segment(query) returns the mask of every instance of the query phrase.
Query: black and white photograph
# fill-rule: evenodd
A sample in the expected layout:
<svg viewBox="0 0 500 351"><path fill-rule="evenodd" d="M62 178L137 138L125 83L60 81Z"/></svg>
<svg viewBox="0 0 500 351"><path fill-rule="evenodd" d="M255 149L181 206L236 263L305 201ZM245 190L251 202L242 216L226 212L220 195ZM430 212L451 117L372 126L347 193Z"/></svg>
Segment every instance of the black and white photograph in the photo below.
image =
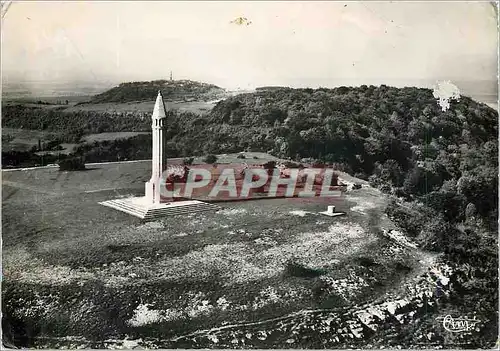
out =
<svg viewBox="0 0 500 351"><path fill-rule="evenodd" d="M497 349L499 345L498 178L499 2L484 1L1 1L1 268L1 349Z"/></svg>

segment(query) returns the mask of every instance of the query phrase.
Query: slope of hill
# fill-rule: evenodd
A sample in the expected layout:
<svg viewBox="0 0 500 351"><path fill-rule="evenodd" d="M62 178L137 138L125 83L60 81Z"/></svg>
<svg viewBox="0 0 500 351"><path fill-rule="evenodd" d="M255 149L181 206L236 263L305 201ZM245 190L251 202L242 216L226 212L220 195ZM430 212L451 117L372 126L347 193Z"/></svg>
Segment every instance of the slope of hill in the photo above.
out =
<svg viewBox="0 0 500 351"><path fill-rule="evenodd" d="M286 89L290 89L292 88L281 86L261 86L263 87L258 87L254 90L259 91L268 91L279 90Z"/></svg>
<svg viewBox="0 0 500 351"><path fill-rule="evenodd" d="M154 98L160 89L163 95L169 100L180 99L194 99L207 101L217 99L224 95L225 90L215 85L187 80L177 80L173 81L167 80L155 80L157 81L133 82L123 83L118 86L97 95L92 98L91 103L121 102L138 101L148 101Z"/></svg>

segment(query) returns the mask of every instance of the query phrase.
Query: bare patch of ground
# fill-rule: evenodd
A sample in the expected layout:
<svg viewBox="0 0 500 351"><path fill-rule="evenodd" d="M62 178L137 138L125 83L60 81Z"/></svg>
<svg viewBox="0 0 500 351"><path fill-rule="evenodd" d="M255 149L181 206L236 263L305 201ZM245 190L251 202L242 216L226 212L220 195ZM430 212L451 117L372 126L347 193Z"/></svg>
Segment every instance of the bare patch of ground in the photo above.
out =
<svg viewBox="0 0 500 351"><path fill-rule="evenodd" d="M124 139L132 137L143 134L151 134L148 132L106 132L108 133L103 133L91 134L84 136L83 140L88 143L98 142L105 141L110 141L118 139Z"/></svg>
<svg viewBox="0 0 500 351"><path fill-rule="evenodd" d="M150 101L131 102L117 103L91 103L81 104L69 107L64 110L70 112L83 111L89 111L105 113L137 113L150 114L153 109L155 101ZM212 102L196 101L168 101L167 104L169 109L178 110L182 112L190 112L200 114L209 112L215 105Z"/></svg>

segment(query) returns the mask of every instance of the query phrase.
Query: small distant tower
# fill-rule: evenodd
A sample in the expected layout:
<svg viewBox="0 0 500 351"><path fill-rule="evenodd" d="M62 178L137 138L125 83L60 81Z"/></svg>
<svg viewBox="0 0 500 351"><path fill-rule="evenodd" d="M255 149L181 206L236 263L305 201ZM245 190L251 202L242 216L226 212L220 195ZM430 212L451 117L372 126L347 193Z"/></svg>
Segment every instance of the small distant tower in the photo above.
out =
<svg viewBox="0 0 500 351"><path fill-rule="evenodd" d="M170 71L170 81L173 81L173 78L172 71Z"/></svg>
<svg viewBox="0 0 500 351"><path fill-rule="evenodd" d="M160 192L160 181L163 172L167 166L167 157L166 142L164 132L166 132L166 111L161 92L159 90L152 116L152 173L151 178L145 185L145 193L147 201L152 203L159 204L161 199Z"/></svg>

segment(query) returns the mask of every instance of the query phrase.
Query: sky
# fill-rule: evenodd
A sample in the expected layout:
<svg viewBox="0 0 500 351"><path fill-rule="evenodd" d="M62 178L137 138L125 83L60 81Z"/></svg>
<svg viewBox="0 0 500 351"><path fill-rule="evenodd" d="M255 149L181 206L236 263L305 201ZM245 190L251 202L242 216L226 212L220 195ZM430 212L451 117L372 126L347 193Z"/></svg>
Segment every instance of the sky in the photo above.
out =
<svg viewBox="0 0 500 351"><path fill-rule="evenodd" d="M177 2L173 1L163 2L44 2L13 2L2 20L2 73L4 83L27 82L41 82L48 85L80 81L111 84L128 81L168 79L171 70L175 79L191 79L215 84L230 89L243 89L266 85L325 87L366 84L415 85L423 81L447 80L456 81L496 81L498 61L497 36L497 16L493 5L487 2L277 2ZM241 24L233 21L240 17L248 19Z"/></svg>

